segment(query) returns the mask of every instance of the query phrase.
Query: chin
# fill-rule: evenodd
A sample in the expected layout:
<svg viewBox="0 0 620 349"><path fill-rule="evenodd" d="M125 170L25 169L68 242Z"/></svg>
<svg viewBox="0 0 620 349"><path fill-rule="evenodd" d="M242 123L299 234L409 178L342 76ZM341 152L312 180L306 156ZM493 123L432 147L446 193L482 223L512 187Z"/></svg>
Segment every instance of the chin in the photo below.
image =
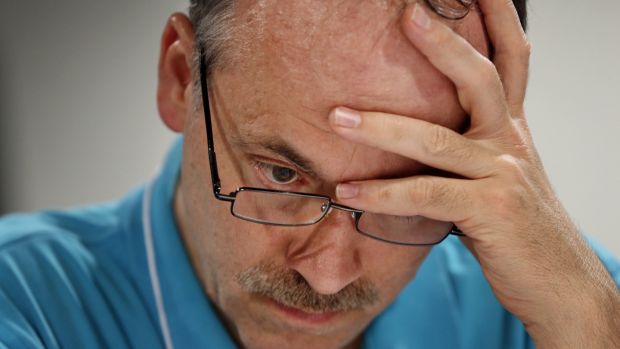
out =
<svg viewBox="0 0 620 349"><path fill-rule="evenodd" d="M325 349L354 348L361 335L374 316L365 311L350 311L324 314L309 313L279 304L269 299L262 299L258 297L250 297L253 299L237 302L237 306L233 306L225 314L235 314L227 320L229 330L236 338L241 347L249 349L299 348L308 349Z"/></svg>
<svg viewBox="0 0 620 349"><path fill-rule="evenodd" d="M240 337L239 340L242 347L248 349L274 349L278 348L323 349L355 348L354 344L356 344L361 333L347 334L346 338L341 335L311 335L300 332L287 331L277 332L265 332L257 328L244 331L239 333Z"/></svg>

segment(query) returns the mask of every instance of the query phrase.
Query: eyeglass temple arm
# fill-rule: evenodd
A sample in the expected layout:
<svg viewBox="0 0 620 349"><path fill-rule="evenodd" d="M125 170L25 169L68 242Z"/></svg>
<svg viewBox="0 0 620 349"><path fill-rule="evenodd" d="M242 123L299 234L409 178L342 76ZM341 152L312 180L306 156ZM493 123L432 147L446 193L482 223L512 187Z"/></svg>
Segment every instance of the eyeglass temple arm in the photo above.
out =
<svg viewBox="0 0 620 349"><path fill-rule="evenodd" d="M201 49L200 56L200 68L201 90L207 136L208 154L212 183L212 187L215 197L221 200L231 201L235 199L231 196L221 195L221 182L218 171L214 144L209 100L208 96L207 73L204 51L205 50Z"/></svg>

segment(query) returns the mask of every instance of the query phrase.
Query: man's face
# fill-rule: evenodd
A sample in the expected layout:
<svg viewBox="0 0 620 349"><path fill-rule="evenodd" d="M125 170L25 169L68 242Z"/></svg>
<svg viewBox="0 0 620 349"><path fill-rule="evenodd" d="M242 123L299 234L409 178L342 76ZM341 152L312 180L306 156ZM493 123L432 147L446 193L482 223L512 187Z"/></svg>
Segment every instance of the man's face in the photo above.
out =
<svg viewBox="0 0 620 349"><path fill-rule="evenodd" d="M422 172L422 165L401 157L345 141L333 133L328 126L328 114L335 106L346 106L360 110L376 110L411 116L458 129L464 126L466 120L452 85L407 41L400 29L401 1L342 1L334 2L267 0L238 2L234 17L233 52L225 69L216 71L209 83L218 164L224 194L244 186L323 194L334 197L335 186L343 181L401 177ZM243 345L253 348L299 347L336 348L351 344L375 316L391 303L400 291L414 276L430 248L397 246L370 239L356 232L354 221L349 213L333 210L317 225L296 228L261 225L233 218L228 203L215 200L211 188L203 114L187 116L185 131L184 161L176 205L176 211L186 244L209 297L221 313L231 332ZM465 19L450 25L482 52L487 51L483 27L478 12L473 12Z"/></svg>

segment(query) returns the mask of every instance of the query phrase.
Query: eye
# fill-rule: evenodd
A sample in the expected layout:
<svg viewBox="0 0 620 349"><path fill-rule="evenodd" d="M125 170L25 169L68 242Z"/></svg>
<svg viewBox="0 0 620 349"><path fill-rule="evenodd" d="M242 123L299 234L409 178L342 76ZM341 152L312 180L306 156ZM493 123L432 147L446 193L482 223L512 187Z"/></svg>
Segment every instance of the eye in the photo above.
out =
<svg viewBox="0 0 620 349"><path fill-rule="evenodd" d="M299 177L297 172L293 169L272 164L264 163L258 163L257 166L264 176L271 182L278 185L285 185L290 184L296 181Z"/></svg>

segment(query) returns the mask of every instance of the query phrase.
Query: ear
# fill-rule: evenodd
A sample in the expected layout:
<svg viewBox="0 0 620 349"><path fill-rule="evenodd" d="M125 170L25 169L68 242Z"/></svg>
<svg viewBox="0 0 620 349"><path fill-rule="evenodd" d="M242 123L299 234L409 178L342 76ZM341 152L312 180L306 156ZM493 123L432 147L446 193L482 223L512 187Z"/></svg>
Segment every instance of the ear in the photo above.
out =
<svg viewBox="0 0 620 349"><path fill-rule="evenodd" d="M191 103L192 75L191 71L193 50L193 29L190 21L184 13L174 13L169 17L162 35L158 72L157 104L160 115L167 127L176 132L182 132L186 115L191 109Z"/></svg>

